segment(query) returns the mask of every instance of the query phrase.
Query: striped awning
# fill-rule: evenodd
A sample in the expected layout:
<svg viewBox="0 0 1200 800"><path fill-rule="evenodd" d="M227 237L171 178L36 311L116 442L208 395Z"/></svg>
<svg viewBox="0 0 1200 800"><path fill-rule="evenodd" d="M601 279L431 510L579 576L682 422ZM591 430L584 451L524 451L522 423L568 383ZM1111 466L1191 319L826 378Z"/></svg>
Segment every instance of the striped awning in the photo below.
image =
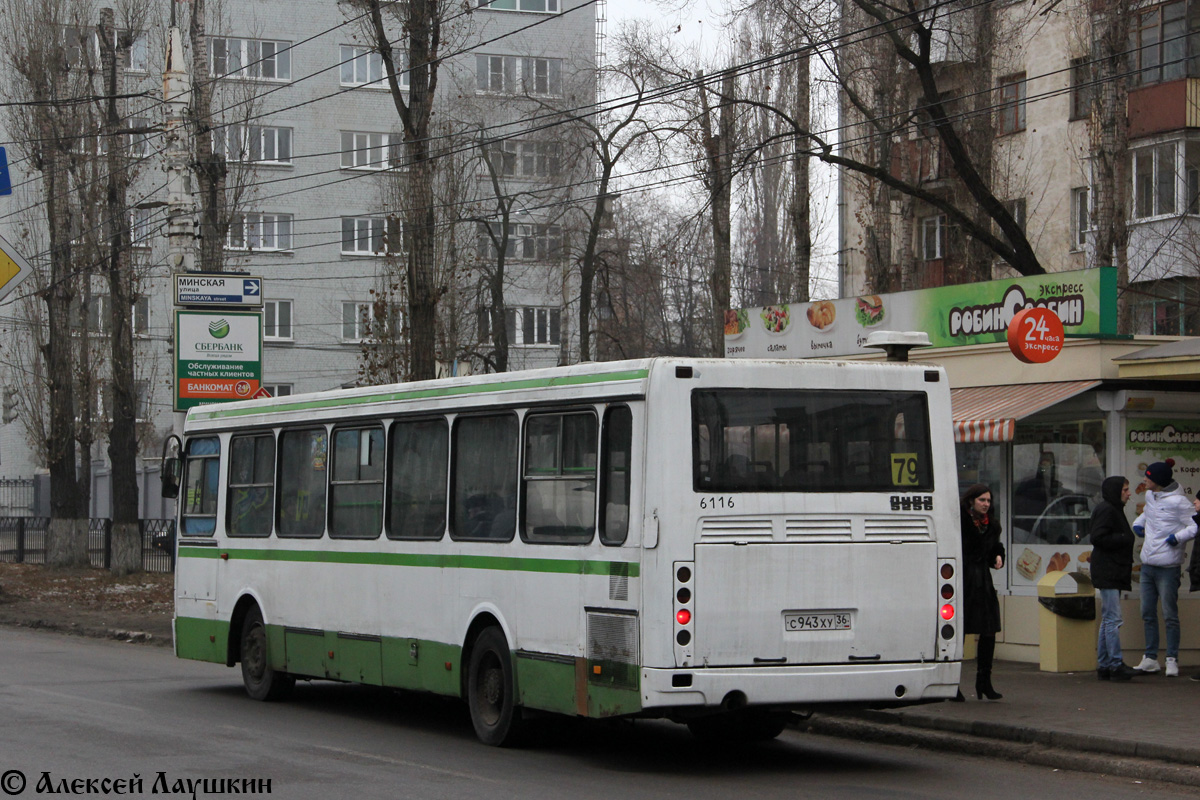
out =
<svg viewBox="0 0 1200 800"><path fill-rule="evenodd" d="M1100 380L1021 385L960 388L951 390L952 414L956 442L1005 442L1013 439L1017 421L1079 394L1098 385Z"/></svg>

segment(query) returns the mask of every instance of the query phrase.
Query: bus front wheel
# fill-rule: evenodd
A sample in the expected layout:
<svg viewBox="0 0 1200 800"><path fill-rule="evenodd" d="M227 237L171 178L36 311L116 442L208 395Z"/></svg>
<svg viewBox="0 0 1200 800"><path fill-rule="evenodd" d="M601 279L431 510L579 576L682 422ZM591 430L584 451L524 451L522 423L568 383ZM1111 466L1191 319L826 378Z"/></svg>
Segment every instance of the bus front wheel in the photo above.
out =
<svg viewBox="0 0 1200 800"><path fill-rule="evenodd" d="M506 639L499 629L492 627L483 631L472 647L468 665L467 698L472 722L478 738L485 744L492 746L510 746L517 743L521 727L521 711L516 705L515 684L510 653Z"/></svg>
<svg viewBox="0 0 1200 800"><path fill-rule="evenodd" d="M271 701L284 699L294 687L295 679L286 673L275 670L270 666L267 632L260 610L254 606L248 612L242 625L240 648L242 676L246 692L253 699L261 701Z"/></svg>

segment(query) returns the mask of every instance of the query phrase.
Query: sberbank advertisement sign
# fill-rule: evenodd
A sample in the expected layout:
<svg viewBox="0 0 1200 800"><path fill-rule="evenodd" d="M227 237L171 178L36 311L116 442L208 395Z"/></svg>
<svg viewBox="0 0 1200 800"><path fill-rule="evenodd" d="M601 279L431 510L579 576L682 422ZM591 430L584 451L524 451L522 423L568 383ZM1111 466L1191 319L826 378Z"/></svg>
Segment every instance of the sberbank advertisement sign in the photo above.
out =
<svg viewBox="0 0 1200 800"><path fill-rule="evenodd" d="M1116 268L1094 269L942 287L887 294L732 310L725 313L725 350L727 357L784 358L839 356L876 352L864 346L868 334L882 330L927 332L933 347L1004 342L1008 324L1021 309L1046 306L1060 316L1067 336L1116 334Z"/></svg>
<svg viewBox="0 0 1200 800"><path fill-rule="evenodd" d="M175 325L176 359L175 380L175 410L184 411L195 406L209 403L248 399L260 388L262 376L262 339L261 314L255 313L221 311L213 312L176 310Z"/></svg>

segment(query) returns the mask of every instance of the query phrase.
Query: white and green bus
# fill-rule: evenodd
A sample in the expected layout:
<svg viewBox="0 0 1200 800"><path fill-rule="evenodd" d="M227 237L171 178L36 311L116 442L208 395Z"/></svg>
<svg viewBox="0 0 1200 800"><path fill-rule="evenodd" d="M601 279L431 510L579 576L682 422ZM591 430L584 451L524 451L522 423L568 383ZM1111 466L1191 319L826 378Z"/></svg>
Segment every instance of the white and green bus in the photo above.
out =
<svg viewBox="0 0 1200 800"><path fill-rule="evenodd" d="M179 490L175 644L178 657L237 665L249 696L266 701L284 696L297 680L328 679L434 692L466 699L477 735L488 744L511 743L531 711L598 717L664 717L688 724L698 735L777 736L792 713L828 704L895 705L951 698L958 689L961 653L958 511L948 386L943 370L915 364L662 358L410 383L192 408L178 455L164 459L164 491Z"/></svg>

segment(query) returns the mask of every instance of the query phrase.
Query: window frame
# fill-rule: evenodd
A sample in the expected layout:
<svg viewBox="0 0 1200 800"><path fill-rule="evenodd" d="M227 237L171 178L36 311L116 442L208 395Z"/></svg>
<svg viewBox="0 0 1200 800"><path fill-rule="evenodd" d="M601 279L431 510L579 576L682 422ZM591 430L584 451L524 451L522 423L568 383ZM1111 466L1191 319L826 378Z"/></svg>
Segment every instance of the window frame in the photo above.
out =
<svg viewBox="0 0 1200 800"><path fill-rule="evenodd" d="M273 526L277 538L314 540L324 538L327 532L329 499L329 473L331 441L329 426L323 424L282 427L276 435L276 484ZM321 530L316 533L285 533L282 516L284 501L284 484L283 477L284 455L284 437L319 432L324 435L324 479L321 485L323 490L322 501L324 506L319 515L321 522Z"/></svg>
<svg viewBox="0 0 1200 800"><path fill-rule="evenodd" d="M452 419L450 431L451 442L450 451L450 480L447 527L450 540L455 541L488 542L499 544L511 542L516 538L519 527L521 483L521 448L523 427L520 415L514 410L486 413L459 414ZM466 536L455 532L458 525L458 495L460 472L458 467L459 453L463 450L459 442L459 434L463 425L476 420L510 420L513 429L512 475L513 518L511 532L504 538L485 536ZM469 498L463 497L464 507Z"/></svg>
<svg viewBox="0 0 1200 800"><path fill-rule="evenodd" d="M1096 88L1093 82L1091 67L1092 63L1090 57L1071 58L1069 62L1069 74L1070 84L1068 121L1082 120L1090 118L1091 110L1091 102Z"/></svg>
<svg viewBox="0 0 1200 800"><path fill-rule="evenodd" d="M341 216L341 255L351 257L378 257L397 254L404 251L402 247L394 247L391 240L400 235L400 221L389 216L359 215L359 216ZM365 241L369 249L358 249L357 246L364 241L360 227L361 223L366 223L367 236ZM349 240L355 245L355 249L347 249L348 232L353 234ZM347 224L353 225L353 231L348 231Z"/></svg>
<svg viewBox="0 0 1200 800"><path fill-rule="evenodd" d="M477 9L501 12L556 14L562 13L562 0L477 0ZM521 8L523 5L542 3L546 7L542 9ZM512 7L507 7L510 3Z"/></svg>
<svg viewBox="0 0 1200 800"><path fill-rule="evenodd" d="M1071 188L1071 251L1079 252L1085 249L1087 242L1087 234L1090 229L1091 221L1090 196L1090 186Z"/></svg>
<svg viewBox="0 0 1200 800"><path fill-rule="evenodd" d="M294 214L275 212L248 211L236 215L231 219L225 245L228 250L251 252L275 252L284 253L292 251L294 232ZM256 236L259 243L266 239L266 227L269 223L273 228L269 237L278 244L286 240L286 244L271 246L254 245L249 242ZM240 229L240 244L234 238L235 226ZM280 233L284 222L286 230ZM252 226L257 226L256 234Z"/></svg>
<svg viewBox="0 0 1200 800"><path fill-rule="evenodd" d="M222 455L221 439L218 435L190 437L185 445L181 483L181 492L184 496L180 500L179 516L181 536L199 536L212 537L216 535L217 522L221 509L221 480L220 463ZM213 510L212 514L200 513L188 513L189 504L186 495L188 488L188 479L191 472L191 465L198 462L204 464L202 478L206 483L209 460L216 462L213 468L217 483L213 488ZM212 529L205 531L201 530L193 531L188 530L188 519L212 519ZM194 442L215 442L216 452L193 455L191 452Z"/></svg>
<svg viewBox="0 0 1200 800"><path fill-rule="evenodd" d="M946 235L947 219L945 214L936 214L920 218L921 230L921 260L926 262L944 260L946 256ZM931 225L934 233L934 255L930 256L929 242L930 224L931 220L935 224Z"/></svg>
<svg viewBox="0 0 1200 800"><path fill-rule="evenodd" d="M390 90L387 80L387 73L381 54L373 47L351 44L340 44L339 48L338 75L339 85L346 87L373 89L386 91ZM397 50L393 47L393 60L400 62L395 65L397 72L397 81L402 92L410 89L410 76L407 58L402 54L398 60L396 56ZM377 78L371 78L373 61L377 61L379 74ZM361 62L366 76L360 80L357 75ZM350 80L346 78L347 66L351 73Z"/></svg>
<svg viewBox="0 0 1200 800"><path fill-rule="evenodd" d="M407 417L393 420L389 426L386 439L387 457L385 484L386 505L384 523L384 532L387 539L395 541L441 541L446 537L450 524L451 480L450 475L452 468L451 441L451 422L444 415ZM437 535L407 536L400 535L394 532L393 517L394 502L397 493L395 483L397 467L396 458L395 439L397 432L405 425L417 425L440 424L445 446L442 452L445 458L442 497L442 525Z"/></svg>
<svg viewBox="0 0 1200 800"><path fill-rule="evenodd" d="M1179 140L1172 140L1130 149L1130 179L1133 183L1131 201L1131 221L1138 222L1178 215L1180 177L1178 169L1180 159L1179 150ZM1148 155L1150 160L1149 185L1143 183L1144 174L1138 169ZM1170 153L1168 165L1163 163L1164 155ZM1164 201L1170 198L1170 207L1165 207ZM1150 206L1149 210L1145 206L1148 199ZM1165 190L1169 184L1169 195Z"/></svg>
<svg viewBox="0 0 1200 800"><path fill-rule="evenodd" d="M630 514L632 507L633 477L635 465L634 454L634 417L632 408L624 403L606 405L601 416L598 465L600 474L597 495L598 518L597 523L597 533L603 546L620 547L627 543L630 527ZM628 449L628 462L624 468L624 483L626 516L620 538L608 536L608 501L611 479L614 470L609 468L609 460L612 450L606 435L611 427L610 417L619 412L624 412L628 417L629 432Z"/></svg>
<svg viewBox="0 0 1200 800"><path fill-rule="evenodd" d="M402 137L392 132L379 132L348 130L340 130L340 146L341 168L348 170L374 171L403 170ZM358 137L366 137L365 147L359 147ZM358 154L365 154L366 160L360 164ZM378 137L378 144L372 143L372 137Z"/></svg>
<svg viewBox="0 0 1200 800"><path fill-rule="evenodd" d="M235 123L218 129L213 138L213 151L224 156L227 162L238 164L250 164L258 166L293 166L295 147L295 132L293 127L278 125L251 125ZM266 158L261 156L268 151L268 139L275 154L275 158ZM286 158L279 156L284 149L288 152ZM260 157L253 158L256 147Z"/></svg>
<svg viewBox="0 0 1200 800"><path fill-rule="evenodd" d="M289 342L294 341L294 301L290 299L271 299L263 301L263 342ZM286 335L277 331L284 326L280 322L280 308L287 306L287 312ZM268 333L269 329L277 332ZM270 314L270 322L268 322L268 314Z"/></svg>
<svg viewBox="0 0 1200 800"><path fill-rule="evenodd" d="M277 445L273 429L236 434L231 436L229 442L229 450L230 454L225 491L226 499L225 529L226 535L236 538L268 538L273 535L275 527L275 474L278 463ZM236 533L233 524L233 491L238 488L262 488L267 487L270 493L269 528L266 533ZM234 465L235 443L244 439L267 439L271 441L272 452L270 461L271 465L271 474L269 483L234 484ZM252 465L257 466L257 443L253 454Z"/></svg>
<svg viewBox="0 0 1200 800"><path fill-rule="evenodd" d="M209 38L208 52L209 58L209 78L262 81L274 83L291 83L291 41L242 37L213 37ZM234 71L229 70L230 42L237 42L238 69ZM223 47L226 53L219 58L224 64L218 71L217 64L218 60L217 51L218 46ZM263 45L270 45L274 51L271 56L262 56ZM263 75L264 67L269 63L274 76ZM281 76L280 64L287 74ZM258 53L257 57L251 51L255 49Z"/></svg>
<svg viewBox="0 0 1200 800"><path fill-rule="evenodd" d="M1027 77L1024 71L999 78L997 90L997 136L1010 135L1026 130Z"/></svg>
<svg viewBox="0 0 1200 800"><path fill-rule="evenodd" d="M520 445L519 493L517 527L521 540L528 544L549 544L582 546L590 544L596 539L600 478L600 420L594 407L580 407L559 409L538 409L524 415ZM591 473L592 498L590 524L586 538L582 536L574 537L564 534L536 534L528 531L529 483L537 483L586 484L590 480L586 478L569 476L564 465L566 442L566 421L567 417L589 417L591 421L591 431L594 437L593 463ZM535 475L530 473L529 458L531 449L529 437L530 423L553 416L558 419L557 448L555 455L557 472L553 475Z"/></svg>
<svg viewBox="0 0 1200 800"><path fill-rule="evenodd" d="M334 426L329 437L327 484L326 528L330 539L353 540L374 540L380 538L386 524L386 498L388 455L388 438L383 422L366 422ZM340 486L370 486L378 484L379 516L379 528L373 533L340 533L335 526L335 514L337 507L335 501L335 489ZM340 480L336 479L338 451L337 442L338 435L354 431L359 434L355 448L356 460L355 469L360 472L363 467L361 450L363 439L362 433L379 432L381 441L381 453L380 476L378 480L362 480L361 475L353 480Z"/></svg>

